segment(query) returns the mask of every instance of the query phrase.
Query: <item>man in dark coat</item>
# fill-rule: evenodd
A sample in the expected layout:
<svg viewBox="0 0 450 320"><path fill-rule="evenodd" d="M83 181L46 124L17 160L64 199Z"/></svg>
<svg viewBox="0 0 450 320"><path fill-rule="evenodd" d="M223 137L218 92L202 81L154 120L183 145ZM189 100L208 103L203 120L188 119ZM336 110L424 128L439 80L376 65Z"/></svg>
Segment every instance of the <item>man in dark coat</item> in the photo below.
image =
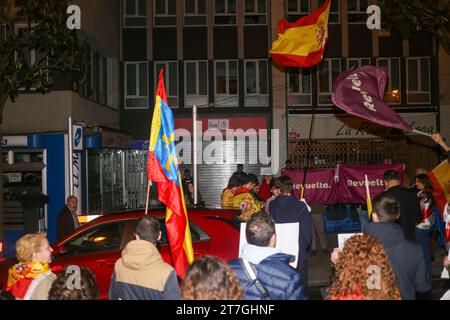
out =
<svg viewBox="0 0 450 320"><path fill-rule="evenodd" d="M313 224L311 215L305 203L296 199L292 194L293 190L293 182L291 178L287 176L282 176L278 178L277 186L282 193L272 201L269 206L269 211L276 224L287 223L299 223L299 245L298 264L297 269L306 287L307 287L308 274L307 269L307 260L312 240Z"/></svg>
<svg viewBox="0 0 450 320"><path fill-rule="evenodd" d="M402 300L414 300L417 292L426 292L431 289L429 280L427 281L427 271L423 254L420 246L409 241L406 242L402 229L395 221L398 219L400 210L398 201L391 195L385 192L375 197L373 201L373 207L372 218L373 222L366 225L363 232L368 235L372 235L380 241L387 252L398 282Z"/></svg>
<svg viewBox="0 0 450 320"><path fill-rule="evenodd" d="M297 271L288 264L296 258L294 256L286 254L275 248L276 244L276 239L275 224L272 218L265 212L253 214L246 226L246 235L247 243L242 248L241 258L231 261L230 264L239 279L245 295L244 300L305 300L307 297L306 290ZM252 274L256 277L253 281Z"/></svg>
<svg viewBox="0 0 450 320"><path fill-rule="evenodd" d="M385 172L383 177L386 188L386 192L396 198L400 205L400 212L399 223L404 233L406 240L415 242L415 226L422 221L422 214L420 204L418 200L417 195L413 190L400 186L400 176L398 172L394 170L389 170Z"/></svg>
<svg viewBox="0 0 450 320"><path fill-rule="evenodd" d="M60 212L57 218L57 240L59 240L79 227L80 225L76 214L78 202L77 198L74 196L69 196L66 201L66 205Z"/></svg>

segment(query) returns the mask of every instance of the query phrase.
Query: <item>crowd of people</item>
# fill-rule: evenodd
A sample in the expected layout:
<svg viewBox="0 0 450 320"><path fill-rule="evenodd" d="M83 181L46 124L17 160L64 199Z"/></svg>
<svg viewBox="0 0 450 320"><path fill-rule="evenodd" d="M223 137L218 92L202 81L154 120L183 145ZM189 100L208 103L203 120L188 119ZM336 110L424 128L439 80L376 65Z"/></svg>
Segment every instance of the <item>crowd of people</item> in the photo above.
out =
<svg viewBox="0 0 450 320"><path fill-rule="evenodd" d="M148 215L138 222L134 231L134 240L128 242L122 251L121 257L115 264L107 296L112 300L301 300L308 300L308 257L316 253L318 239L324 253L328 254L323 228L322 214L317 214L318 219L314 218L315 212L323 213L323 207L311 205L293 195L293 180L287 176L274 177L266 174L260 184L256 175L245 173L241 164L230 178L221 198L222 207L240 210L239 219L245 224L245 236L247 243L243 245L238 258L228 262L212 256L203 256L190 265L184 279L179 279L173 267L164 261L158 249L158 242L162 233L159 221ZM342 249L335 248L330 255L331 271L331 283L324 298L331 300L415 300L418 296L430 298L432 286L432 264L433 254L430 244L436 203L433 198L433 185L425 172L418 172L414 186L409 188L401 186L401 178L397 171L387 170L383 177L386 190L372 200L371 221L362 226L362 233L348 239ZM68 266L56 275L51 269L52 249L44 233L34 233L23 236L16 242L16 254L18 262L9 269L7 285L2 289L16 299L25 300L66 300L71 299L90 300L99 298L99 289L93 272L84 267ZM277 248L277 237L276 224L299 223L298 257L283 252ZM67 208L61 214L61 224L64 219L74 224L73 214L76 210L76 199L69 198ZM450 150L441 137L436 135L432 138L448 152ZM448 202L443 214L445 222L450 222L450 210ZM185 172L184 184L188 185L193 183L189 172ZM78 283L74 286L72 274L77 269ZM447 255L442 263L445 268L450 268ZM450 299L450 291L444 295L442 299ZM189 198L192 193L188 188L187 200L194 201ZM298 261L296 268L291 266L292 261ZM287 166L293 164L287 160Z"/></svg>

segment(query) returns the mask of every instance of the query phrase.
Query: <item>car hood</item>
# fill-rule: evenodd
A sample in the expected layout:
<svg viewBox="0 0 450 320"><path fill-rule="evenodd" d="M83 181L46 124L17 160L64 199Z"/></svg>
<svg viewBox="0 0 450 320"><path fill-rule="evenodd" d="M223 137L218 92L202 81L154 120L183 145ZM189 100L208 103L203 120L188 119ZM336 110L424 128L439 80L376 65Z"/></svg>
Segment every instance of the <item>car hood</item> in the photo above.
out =
<svg viewBox="0 0 450 320"><path fill-rule="evenodd" d="M122 253L122 262L125 267L135 270L144 269L150 266L163 261L161 256L157 248L153 244L148 241L142 240L133 240L127 244Z"/></svg>

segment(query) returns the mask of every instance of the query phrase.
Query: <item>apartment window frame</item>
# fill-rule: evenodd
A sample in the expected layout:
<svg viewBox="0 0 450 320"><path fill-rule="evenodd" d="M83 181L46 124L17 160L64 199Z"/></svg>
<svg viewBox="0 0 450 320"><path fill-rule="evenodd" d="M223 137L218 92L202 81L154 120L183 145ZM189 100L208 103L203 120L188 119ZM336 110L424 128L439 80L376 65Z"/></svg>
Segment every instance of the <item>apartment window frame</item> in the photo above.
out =
<svg viewBox="0 0 450 320"><path fill-rule="evenodd" d="M191 108L194 104L198 107L208 107L209 93L209 71L208 60L184 60L184 92L185 108ZM195 79L196 94L188 93L188 64L195 64L195 75L196 81ZM205 68L206 76L205 82L206 86L206 93L201 95L200 90L200 75L201 77L200 68L200 64L204 62L206 69Z"/></svg>
<svg viewBox="0 0 450 320"><path fill-rule="evenodd" d="M187 8L186 1L190 1L188 0L184 0L184 26L190 26L188 27L195 26L206 26L207 22L207 1L211 1L209 0L191 0L195 2L194 7L195 5L195 13L188 13L186 12ZM199 13L199 1L204 1L204 6L205 12L203 13ZM200 20L200 18L205 18L203 19L205 20L200 23L197 22L199 21L188 22L189 17L190 18L195 18L191 20L193 20L196 18Z"/></svg>
<svg viewBox="0 0 450 320"><path fill-rule="evenodd" d="M149 82L148 61L124 61L124 110L144 110L149 108L149 91L148 93ZM128 65L135 65L135 69L136 73L135 77L136 83L136 95L128 95L127 88L128 90ZM146 66L146 72L147 72L145 88L145 95L141 95L140 88L140 66L143 62ZM127 99L144 99L145 97L146 101L145 107L131 107L127 106Z"/></svg>
<svg viewBox="0 0 450 320"><path fill-rule="evenodd" d="M302 1L306 1L304 0L285 0L286 8L286 15L285 15L287 20L292 23L301 18L310 14L311 12L311 5L310 0L306 0L308 3L308 10L302 10ZM291 10L289 10L290 4L290 2L295 2L296 6L296 10L295 11Z"/></svg>
<svg viewBox="0 0 450 320"><path fill-rule="evenodd" d="M311 106L313 101L312 88L313 85L312 80L312 73L310 68L306 68L292 67L287 70L287 89L288 105L289 107L304 106ZM291 91L291 76L294 75L298 77L298 91ZM309 92L304 92L304 85L305 81L304 71L309 71ZM309 101L309 103L303 103L299 100L305 96ZM299 102L294 102L297 98Z"/></svg>
<svg viewBox="0 0 450 320"><path fill-rule="evenodd" d="M123 27L124 29L133 28L146 28L147 26L147 1L145 0L123 0L123 8L124 12L123 17ZM128 14L127 11L127 7L128 1L134 1L134 5L135 9L134 14ZM133 19L134 21L143 19L144 23L143 24L133 25L128 25L127 22L128 19ZM140 12L139 13L140 7L140 3L141 1L144 5L144 13Z"/></svg>
<svg viewBox="0 0 450 320"><path fill-rule="evenodd" d="M164 77L166 92L168 103L170 108L175 109L179 108L179 64L177 60L169 60L165 61L154 61L154 79L158 79L161 65L164 65ZM171 80L175 80L175 88L172 88L173 84ZM176 70L171 70L172 66L175 66ZM175 91L176 95L171 94ZM175 79L172 78L172 75L174 75Z"/></svg>
<svg viewBox="0 0 450 320"><path fill-rule="evenodd" d="M107 63L106 58L99 54L98 56L97 69L98 77L97 75L98 83L98 91L97 95L98 97L98 103L103 105L107 105Z"/></svg>
<svg viewBox="0 0 450 320"><path fill-rule="evenodd" d="M214 60L214 100L215 106L224 107L237 107L239 103L239 62L235 59L229 60ZM225 63L225 71L226 93L218 93L217 91L218 87L217 82L217 65L220 63ZM230 90L230 63L233 62L236 64L236 93L231 95Z"/></svg>
<svg viewBox="0 0 450 320"><path fill-rule="evenodd" d="M369 0L353 0L356 1L356 8L357 9L353 10L348 9L348 23L351 24L366 24L368 16L367 13L367 7L371 5ZM362 10L361 7L361 1L363 1L367 2L367 6L366 8ZM350 8L349 1L353 1L351 0L347 0L347 7ZM355 21L351 21L351 17L355 17Z"/></svg>
<svg viewBox="0 0 450 320"><path fill-rule="evenodd" d="M269 106L269 94L270 90L269 73L269 61L266 59L245 59L244 62L244 107L258 107L262 106L267 107ZM256 93L247 93L248 88L247 77L248 70L247 69L247 63L255 63ZM260 62L266 62L266 81L267 93L261 93L260 74L261 73L260 66ZM266 100L263 104L259 103L254 104L250 102L252 98L258 98L257 97L263 98Z"/></svg>
<svg viewBox="0 0 450 320"><path fill-rule="evenodd" d="M153 26L156 27L175 27L177 24L177 1L175 0L159 0L160 1L164 1L165 8L164 13L157 13L157 2L158 0L153 0L154 15L153 18ZM170 13L170 1L174 1L173 3L175 7L174 8L175 12L174 13ZM158 21L164 22L165 23L159 23Z"/></svg>
<svg viewBox="0 0 450 320"><path fill-rule="evenodd" d="M334 81L337 77L342 71L342 63L341 59L337 58L329 58L321 60L321 64L326 62L328 65L328 72L327 76L328 80L328 91L321 91L320 84L320 65L318 66L317 71L317 106L330 106L334 104L331 99ZM333 77L333 62L337 62L339 65L338 71L335 73L335 77ZM321 102L320 97L329 98L329 102Z"/></svg>
<svg viewBox="0 0 450 320"><path fill-rule="evenodd" d="M257 25L268 25L268 1L266 0L262 0L265 4L265 9L264 13L260 13L259 10L260 9L259 2L260 0L245 0L244 3L244 24L245 26L252 25L250 26ZM262 23L260 22L248 22L246 18L259 17L264 15L264 21L266 21ZM253 2L254 10L251 12L247 12L247 1L251 1Z"/></svg>
<svg viewBox="0 0 450 320"><path fill-rule="evenodd" d="M390 104L395 105L399 105L402 103L401 94L402 83L401 70L401 60L400 58L392 57L379 57L376 59L376 63L377 67L385 68L384 66L380 66L380 61L387 61L388 81L386 86L385 95L385 96L393 92L392 81L391 83L393 69L392 62L394 60L398 61L398 77L399 81L398 86L398 93L399 101L397 102L385 101Z"/></svg>
<svg viewBox="0 0 450 320"><path fill-rule="evenodd" d="M232 11L230 14L230 8L229 2L232 1L232 0L223 0L224 2L224 13L218 13L216 12L216 8L217 4L215 3L219 0L214 0L213 4L214 6L214 25L217 26L233 26L237 25L237 0L233 0L234 1L234 14ZM217 18L233 18L230 20L234 20L234 22L225 23L221 23L217 21Z"/></svg>
<svg viewBox="0 0 450 320"><path fill-rule="evenodd" d="M431 104L431 61L430 57L422 56L418 57L406 57L406 95L407 104ZM417 80L418 90L410 90L409 85L409 72L410 74L409 61L416 60L417 62ZM422 91L422 59L427 60L428 64L428 91ZM427 101L415 102L410 101L410 94L427 94L428 96Z"/></svg>

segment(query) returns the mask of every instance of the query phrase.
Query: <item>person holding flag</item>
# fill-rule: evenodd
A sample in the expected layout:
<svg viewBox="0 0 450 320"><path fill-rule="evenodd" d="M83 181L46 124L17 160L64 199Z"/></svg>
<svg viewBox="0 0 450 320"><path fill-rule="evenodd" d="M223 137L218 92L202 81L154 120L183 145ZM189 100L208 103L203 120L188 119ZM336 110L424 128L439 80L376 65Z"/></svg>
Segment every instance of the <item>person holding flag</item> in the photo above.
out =
<svg viewBox="0 0 450 320"><path fill-rule="evenodd" d="M183 190L181 175L177 161L175 145L174 119L173 114L167 103L166 91L164 85L163 69L161 69L159 76L159 80L157 89L149 143L147 171L149 181L157 182L158 198L166 207L166 227L169 244L174 267L179 277L183 279L187 268L194 260L194 256L191 237Z"/></svg>

